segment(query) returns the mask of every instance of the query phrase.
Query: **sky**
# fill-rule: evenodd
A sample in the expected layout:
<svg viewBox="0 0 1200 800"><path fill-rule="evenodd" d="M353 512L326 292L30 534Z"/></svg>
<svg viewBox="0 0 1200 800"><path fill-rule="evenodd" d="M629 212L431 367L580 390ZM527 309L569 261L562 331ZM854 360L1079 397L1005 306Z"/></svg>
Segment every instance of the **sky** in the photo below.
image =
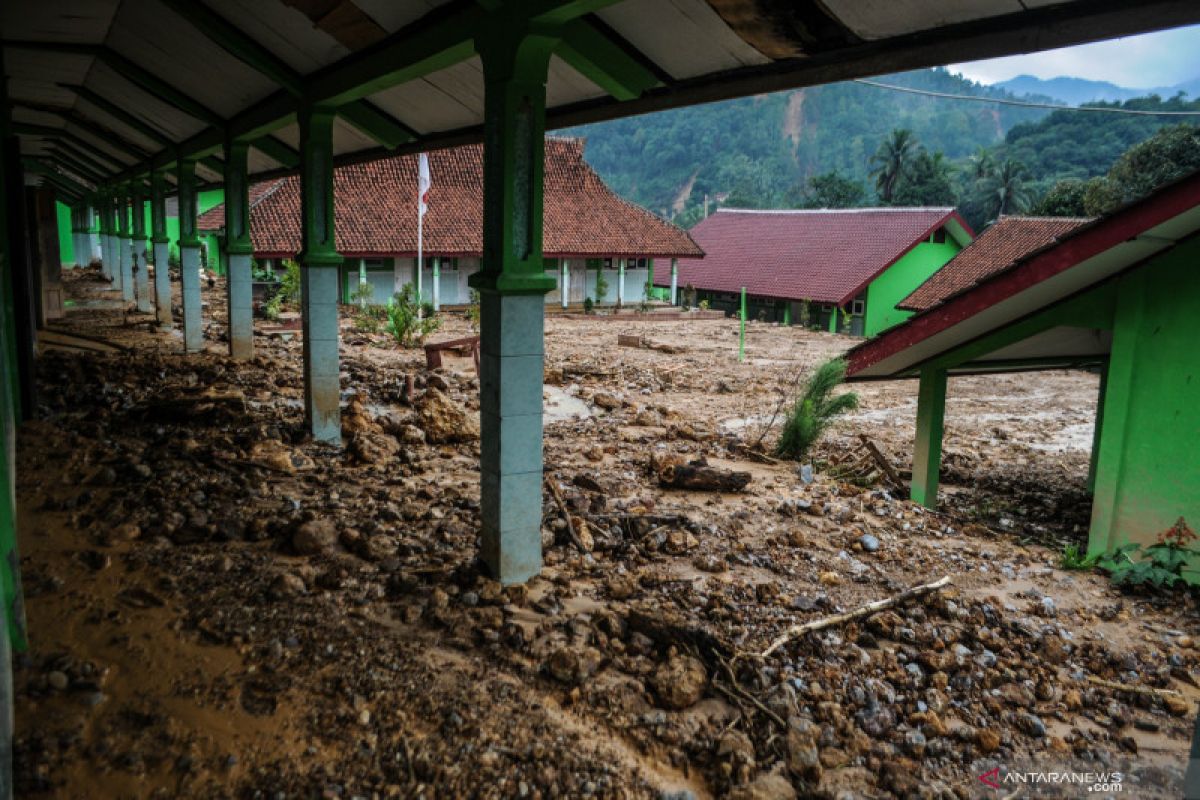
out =
<svg viewBox="0 0 1200 800"><path fill-rule="evenodd" d="M1192 26L1037 53L950 65L950 69L978 82L990 84L1026 73L1044 79L1062 76L1069 76L1108 81L1127 88L1151 88L1169 86L1200 77L1200 26Z"/></svg>

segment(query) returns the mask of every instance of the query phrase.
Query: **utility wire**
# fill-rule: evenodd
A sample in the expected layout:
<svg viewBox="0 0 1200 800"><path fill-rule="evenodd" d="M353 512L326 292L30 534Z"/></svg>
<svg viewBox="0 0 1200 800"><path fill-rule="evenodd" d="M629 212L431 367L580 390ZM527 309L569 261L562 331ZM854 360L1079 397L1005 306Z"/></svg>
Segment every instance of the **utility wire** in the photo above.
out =
<svg viewBox="0 0 1200 800"><path fill-rule="evenodd" d="M1097 113L1121 114L1139 116L1170 117L1200 117L1200 111L1155 111L1109 107L1085 106L1071 106L1020 100L963 95L926 90L894 85L863 79L854 79L853 83L901 92L939 98L989 103L1021 107Z"/></svg>

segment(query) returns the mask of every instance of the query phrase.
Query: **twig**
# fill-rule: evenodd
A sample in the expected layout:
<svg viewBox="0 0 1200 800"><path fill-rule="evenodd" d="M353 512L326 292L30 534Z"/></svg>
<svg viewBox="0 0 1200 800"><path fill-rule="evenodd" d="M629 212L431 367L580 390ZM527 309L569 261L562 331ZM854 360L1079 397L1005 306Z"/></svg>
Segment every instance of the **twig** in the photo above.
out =
<svg viewBox="0 0 1200 800"><path fill-rule="evenodd" d="M793 639L805 634L867 616L873 613L891 608L944 587L951 582L951 576L945 576L939 580L929 584L912 587L890 598L875 601L848 612L838 614L790 627L787 631L772 642L769 647L760 654L760 658L765 658Z"/></svg>
<svg viewBox="0 0 1200 800"><path fill-rule="evenodd" d="M557 486L556 480L551 476L547 475L544 481L550 492L561 515L565 522L570 539L577 549L581 552L587 552L580 537L577 532L568 510Z"/></svg>
<svg viewBox="0 0 1200 800"><path fill-rule="evenodd" d="M1092 676L1087 676L1087 682L1100 687L1121 691L1142 694L1160 696L1168 696L1183 697L1181 693L1174 690L1140 686L1133 685L1109 681Z"/></svg>

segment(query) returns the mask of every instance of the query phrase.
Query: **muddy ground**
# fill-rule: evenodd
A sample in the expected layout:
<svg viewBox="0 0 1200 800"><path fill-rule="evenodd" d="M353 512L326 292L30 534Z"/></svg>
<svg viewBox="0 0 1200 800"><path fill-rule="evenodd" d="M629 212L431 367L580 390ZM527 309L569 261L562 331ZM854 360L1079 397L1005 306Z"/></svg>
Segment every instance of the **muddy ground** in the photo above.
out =
<svg viewBox="0 0 1200 800"><path fill-rule="evenodd" d="M500 588L478 566L477 381L467 361L430 374L421 355L343 323L344 448L305 440L300 342L259 334L253 361L235 364L224 355L221 283L206 289L207 351L183 357L180 337L124 310L93 274L69 274L70 311L55 328L129 348L117 354L50 345L39 355L39 419L22 427L19 444L20 545L32 649L16 659L16 781L19 797L838 797L1009 797L1035 793L1031 784L992 789L978 778L1028 771L1122 772L1119 792L1071 785L1056 796L1178 797L1194 716L1199 630L1191 601L1119 594L1100 573L1060 571L1057 555L1064 543L1085 541L1088 512L1086 482L1098 379L1080 372L951 379L947 411L944 514L912 506L873 469L839 466L867 434L905 476L913 437L915 383L860 385L861 409L838 424L815 454L815 477L754 453L773 444L772 415L806 368L854 343L845 337L751 323L742 365L732 320L636 322L554 316L547 321L546 469L569 510L574 537L549 492L545 493L545 572L525 587ZM673 456L751 473L744 493L662 490L648 463ZM760 655L789 625L821 619L949 575L950 586L896 608L805 635ZM621 332L684 348L680 354L615 346ZM436 340L469 333L465 317L447 314Z"/></svg>

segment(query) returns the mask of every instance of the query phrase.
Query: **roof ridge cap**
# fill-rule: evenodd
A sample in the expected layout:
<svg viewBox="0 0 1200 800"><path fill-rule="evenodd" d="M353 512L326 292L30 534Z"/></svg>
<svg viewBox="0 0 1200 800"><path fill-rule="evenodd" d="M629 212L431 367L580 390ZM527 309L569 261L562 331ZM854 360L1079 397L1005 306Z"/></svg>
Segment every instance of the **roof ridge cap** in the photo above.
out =
<svg viewBox="0 0 1200 800"><path fill-rule="evenodd" d="M878 206L874 207L860 207L840 209L830 208L808 209L747 209L724 207L717 208L714 213L774 214L843 214L885 212L939 212L947 214L955 211L955 207L928 206L911 207Z"/></svg>

